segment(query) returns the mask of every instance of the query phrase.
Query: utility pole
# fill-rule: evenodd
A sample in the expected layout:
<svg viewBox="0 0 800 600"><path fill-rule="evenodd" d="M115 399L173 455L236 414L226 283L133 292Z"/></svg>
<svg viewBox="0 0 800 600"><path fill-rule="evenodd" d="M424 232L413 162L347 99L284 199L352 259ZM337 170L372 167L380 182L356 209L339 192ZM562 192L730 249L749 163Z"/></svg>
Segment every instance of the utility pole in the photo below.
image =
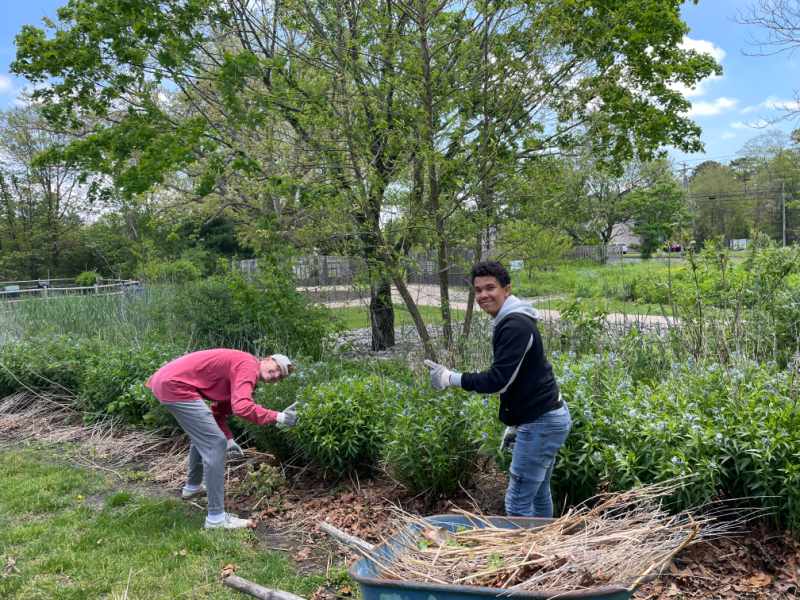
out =
<svg viewBox="0 0 800 600"><path fill-rule="evenodd" d="M683 178L683 185L684 189L685 201L689 203L691 210L691 217L693 236L693 241L696 240L696 227L695 216L694 203L691 199L689 191L689 183L687 175L688 167L684 161L682 170Z"/></svg>
<svg viewBox="0 0 800 600"><path fill-rule="evenodd" d="M782 247L786 247L786 213L785 190L785 181L791 181L791 179L787 179L777 179L774 181L780 181L782 184L781 202L782 218Z"/></svg>

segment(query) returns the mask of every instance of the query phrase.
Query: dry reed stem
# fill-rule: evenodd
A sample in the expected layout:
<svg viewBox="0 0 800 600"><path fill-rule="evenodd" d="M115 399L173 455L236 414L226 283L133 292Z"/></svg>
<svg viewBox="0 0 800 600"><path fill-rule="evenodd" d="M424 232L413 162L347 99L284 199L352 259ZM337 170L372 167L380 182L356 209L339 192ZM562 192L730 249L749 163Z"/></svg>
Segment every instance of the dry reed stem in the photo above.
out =
<svg viewBox="0 0 800 600"><path fill-rule="evenodd" d="M664 500L685 484L686 477L614 494L604 494L570 510L561 518L547 525L533 529L518 528L508 529L492 525L486 517L456 510L472 524L473 528L453 533L433 523L396 509L395 529L401 532L395 539L392 553L381 558L373 552L368 555L386 575L408 581L504 588L510 591L569 591L601 586L609 586L634 588L667 563L682 549L704 537L717 537L733 530L739 524L717 520L727 509L716 509L696 519L687 511L671 516L662 505Z"/></svg>
<svg viewBox="0 0 800 600"><path fill-rule="evenodd" d="M123 478L117 470L124 467L138 467L148 472L147 480L173 490L179 489L184 485L188 464L189 436L165 437L163 430L148 432L126 428L111 419L88 426L83 425L81 413L69 407L68 403L74 399L56 394L33 391L25 391L0 399L0 430L4 439L12 441L31 440L47 443L78 444L66 454L69 460L80 467L107 470ZM246 449L246 459L240 466L262 462L267 455Z"/></svg>

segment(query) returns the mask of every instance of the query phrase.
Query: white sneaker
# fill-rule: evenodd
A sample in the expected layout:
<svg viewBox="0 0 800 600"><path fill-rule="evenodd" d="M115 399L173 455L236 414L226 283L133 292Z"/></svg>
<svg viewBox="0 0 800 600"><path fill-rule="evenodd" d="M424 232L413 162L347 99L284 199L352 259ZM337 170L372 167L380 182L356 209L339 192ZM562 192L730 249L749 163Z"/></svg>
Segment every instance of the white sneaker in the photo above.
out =
<svg viewBox="0 0 800 600"><path fill-rule="evenodd" d="M205 484L201 483L199 488L192 490L190 490L185 487L182 490L182 494L181 496L183 500L189 500L206 494L207 489Z"/></svg>
<svg viewBox="0 0 800 600"><path fill-rule="evenodd" d="M240 519L237 515L229 513L225 513L224 517L219 521L210 521L207 517L205 521L205 529L223 528L229 530L235 530L245 528L252 524L252 520L246 519Z"/></svg>

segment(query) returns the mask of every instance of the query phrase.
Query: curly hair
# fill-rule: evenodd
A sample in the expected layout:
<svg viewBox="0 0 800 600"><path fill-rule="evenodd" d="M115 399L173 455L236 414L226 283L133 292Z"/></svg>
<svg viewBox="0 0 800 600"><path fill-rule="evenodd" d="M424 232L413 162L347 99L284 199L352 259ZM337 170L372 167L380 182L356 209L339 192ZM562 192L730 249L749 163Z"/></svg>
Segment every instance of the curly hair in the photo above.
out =
<svg viewBox="0 0 800 600"><path fill-rule="evenodd" d="M474 279L477 277L491 276L496 278L502 287L510 286L511 280L510 275L506 268L498 261L485 261L477 263L471 268L470 275L470 281L474 286Z"/></svg>

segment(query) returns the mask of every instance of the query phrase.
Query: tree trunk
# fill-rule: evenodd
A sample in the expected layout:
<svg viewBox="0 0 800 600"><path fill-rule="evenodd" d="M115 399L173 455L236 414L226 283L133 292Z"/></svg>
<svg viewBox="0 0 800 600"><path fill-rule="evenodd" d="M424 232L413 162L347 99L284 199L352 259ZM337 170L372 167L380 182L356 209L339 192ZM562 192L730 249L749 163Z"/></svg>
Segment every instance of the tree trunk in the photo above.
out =
<svg viewBox="0 0 800 600"><path fill-rule="evenodd" d="M467 343L470 333L474 310L475 296L474 288L470 285L465 317L461 333L459 353L463 361L466 359L466 353ZM483 243L482 230L479 229L476 236L476 242L474 263L482 261L482 249Z"/></svg>
<svg viewBox="0 0 800 600"><path fill-rule="evenodd" d="M440 190L435 158L436 154L436 146L434 138L434 115L436 110L433 100L433 85L431 67L432 61L427 34L428 23L427 2L420 2L419 26L421 31L420 47L422 52L423 68L424 106L426 114L425 133L425 140L429 154L428 159L428 189L431 208L435 217L436 240L440 295L441 312L443 323L443 335L446 351L452 354L453 346L452 319L449 300L447 243L443 210L440 204Z"/></svg>
<svg viewBox="0 0 800 600"><path fill-rule="evenodd" d="M370 314L372 333L372 351L383 351L395 346L395 334L394 325L395 321L391 293L391 284L389 278L381 277L378 282L371 285Z"/></svg>

